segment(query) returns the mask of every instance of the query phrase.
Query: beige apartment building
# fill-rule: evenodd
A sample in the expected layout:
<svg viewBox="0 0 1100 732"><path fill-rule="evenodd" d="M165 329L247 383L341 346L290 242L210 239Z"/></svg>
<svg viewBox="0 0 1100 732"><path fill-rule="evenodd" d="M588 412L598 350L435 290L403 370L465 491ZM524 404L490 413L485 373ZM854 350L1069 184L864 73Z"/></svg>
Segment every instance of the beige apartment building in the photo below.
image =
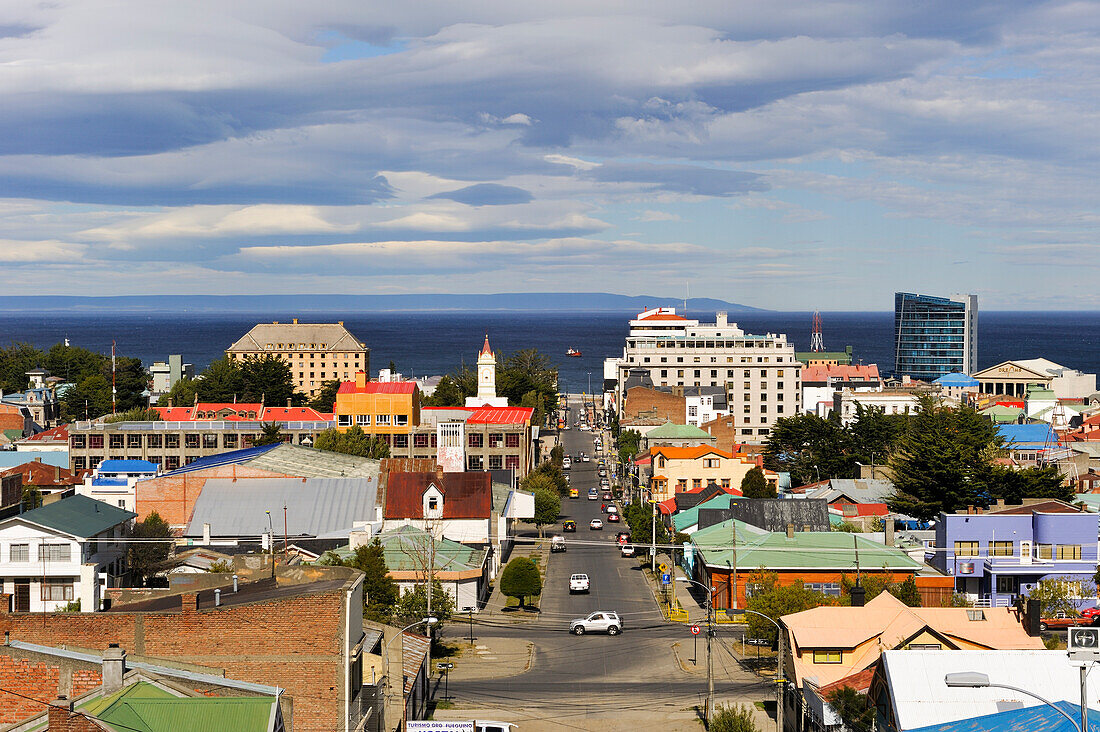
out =
<svg viewBox="0 0 1100 732"><path fill-rule="evenodd" d="M729 415L736 420L738 436L742 442L759 443L766 441L776 419L797 415L800 411L802 363L796 359L794 348L783 334L750 335L729 321L725 312L716 313L716 322L707 324L677 315L673 307L643 311L631 322L622 357L605 363L605 374L616 373L615 403L620 406L628 388L637 385L656 387L696 386L725 388Z"/></svg>
<svg viewBox="0 0 1100 732"><path fill-rule="evenodd" d="M300 323L296 318L290 323L259 323L226 350L228 359L238 361L267 354L276 356L290 365L296 391L314 397L326 381L354 379L357 371L370 372L370 349L346 329L342 321L334 324L314 323Z"/></svg>

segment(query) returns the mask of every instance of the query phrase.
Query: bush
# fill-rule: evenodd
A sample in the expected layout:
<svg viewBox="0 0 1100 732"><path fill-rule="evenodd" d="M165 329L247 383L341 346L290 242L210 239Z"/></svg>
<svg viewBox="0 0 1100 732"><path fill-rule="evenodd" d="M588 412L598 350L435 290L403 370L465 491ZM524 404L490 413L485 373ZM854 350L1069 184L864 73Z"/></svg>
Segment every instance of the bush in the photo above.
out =
<svg viewBox="0 0 1100 732"><path fill-rule="evenodd" d="M713 732L760 732L754 721L752 712L750 707L741 705L716 705L712 719L708 725L708 731Z"/></svg>
<svg viewBox="0 0 1100 732"><path fill-rule="evenodd" d="M524 557L516 557L507 564L500 578L500 589L504 595L518 599L520 607L523 607L527 597L537 596L541 594L542 584L538 568L530 558Z"/></svg>

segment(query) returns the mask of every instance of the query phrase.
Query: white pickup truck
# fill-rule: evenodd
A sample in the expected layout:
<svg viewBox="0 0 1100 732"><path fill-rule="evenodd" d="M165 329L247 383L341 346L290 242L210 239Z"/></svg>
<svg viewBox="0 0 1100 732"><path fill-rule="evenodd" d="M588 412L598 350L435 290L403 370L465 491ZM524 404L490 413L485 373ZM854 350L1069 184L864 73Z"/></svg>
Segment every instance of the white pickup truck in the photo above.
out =
<svg viewBox="0 0 1100 732"><path fill-rule="evenodd" d="M569 584L570 594L577 593L588 593L590 590L590 578L585 574L574 574L570 576Z"/></svg>

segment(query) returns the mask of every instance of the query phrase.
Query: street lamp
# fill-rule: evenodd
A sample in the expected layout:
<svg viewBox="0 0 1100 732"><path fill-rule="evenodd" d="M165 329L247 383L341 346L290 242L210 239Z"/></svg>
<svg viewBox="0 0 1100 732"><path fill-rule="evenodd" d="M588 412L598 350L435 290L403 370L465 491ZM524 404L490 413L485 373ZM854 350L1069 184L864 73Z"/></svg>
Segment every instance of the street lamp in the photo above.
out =
<svg viewBox="0 0 1100 732"><path fill-rule="evenodd" d="M1068 720L1077 732L1085 732L1079 724L1063 710L1050 701L1032 692L1018 687L990 682L988 675L980 672L957 672L945 674L944 681L947 687L954 688L997 688L1011 690L1031 697L1053 708Z"/></svg>
<svg viewBox="0 0 1100 732"><path fill-rule="evenodd" d="M696 585L706 591L706 613L707 631L706 642L707 664L707 684L708 688L704 716L708 727L712 720L714 691L713 670L711 647L713 633L711 600L715 589L699 581L684 578L685 582Z"/></svg>
<svg viewBox="0 0 1100 732"><path fill-rule="evenodd" d="M727 612L735 615L752 614L765 619L777 628L778 645L777 660L777 675L776 682L779 688L777 696L777 709L776 716L777 732L783 732L783 717L785 698L785 678L784 669L785 639L782 628L774 619L762 613L746 609L735 608Z"/></svg>
<svg viewBox="0 0 1100 732"><path fill-rule="evenodd" d="M407 626L398 631L393 638L383 643L383 662L385 670L385 680L386 688L384 692L384 700L389 698L390 694L390 670L388 650L390 645L395 640L402 637L405 631L422 624L427 624L429 627L439 623L439 619L435 617L426 617ZM402 724L406 721L407 706L404 697L404 689L402 683L401 697L402 695ZM430 680L431 671L430 667L427 671ZM383 701L383 712L385 709L385 701Z"/></svg>

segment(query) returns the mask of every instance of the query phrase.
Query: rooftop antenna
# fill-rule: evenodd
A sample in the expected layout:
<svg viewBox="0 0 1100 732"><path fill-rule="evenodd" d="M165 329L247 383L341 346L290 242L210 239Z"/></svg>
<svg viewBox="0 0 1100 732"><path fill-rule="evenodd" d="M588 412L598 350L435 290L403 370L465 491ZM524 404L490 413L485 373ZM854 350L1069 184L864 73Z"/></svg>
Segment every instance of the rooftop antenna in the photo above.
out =
<svg viewBox="0 0 1100 732"><path fill-rule="evenodd" d="M690 288L690 281L685 281L685 296L683 304L683 316L686 317L687 315L687 302L689 298Z"/></svg>
<svg viewBox="0 0 1100 732"><path fill-rule="evenodd" d="M810 349L812 353L824 352L822 328L822 319L819 311L815 310L812 321L812 327Z"/></svg>
<svg viewBox="0 0 1100 732"><path fill-rule="evenodd" d="M116 388L116 354L115 356L116 344L113 339L111 349L112 386L112 414L116 414L116 397L117 393Z"/></svg>

